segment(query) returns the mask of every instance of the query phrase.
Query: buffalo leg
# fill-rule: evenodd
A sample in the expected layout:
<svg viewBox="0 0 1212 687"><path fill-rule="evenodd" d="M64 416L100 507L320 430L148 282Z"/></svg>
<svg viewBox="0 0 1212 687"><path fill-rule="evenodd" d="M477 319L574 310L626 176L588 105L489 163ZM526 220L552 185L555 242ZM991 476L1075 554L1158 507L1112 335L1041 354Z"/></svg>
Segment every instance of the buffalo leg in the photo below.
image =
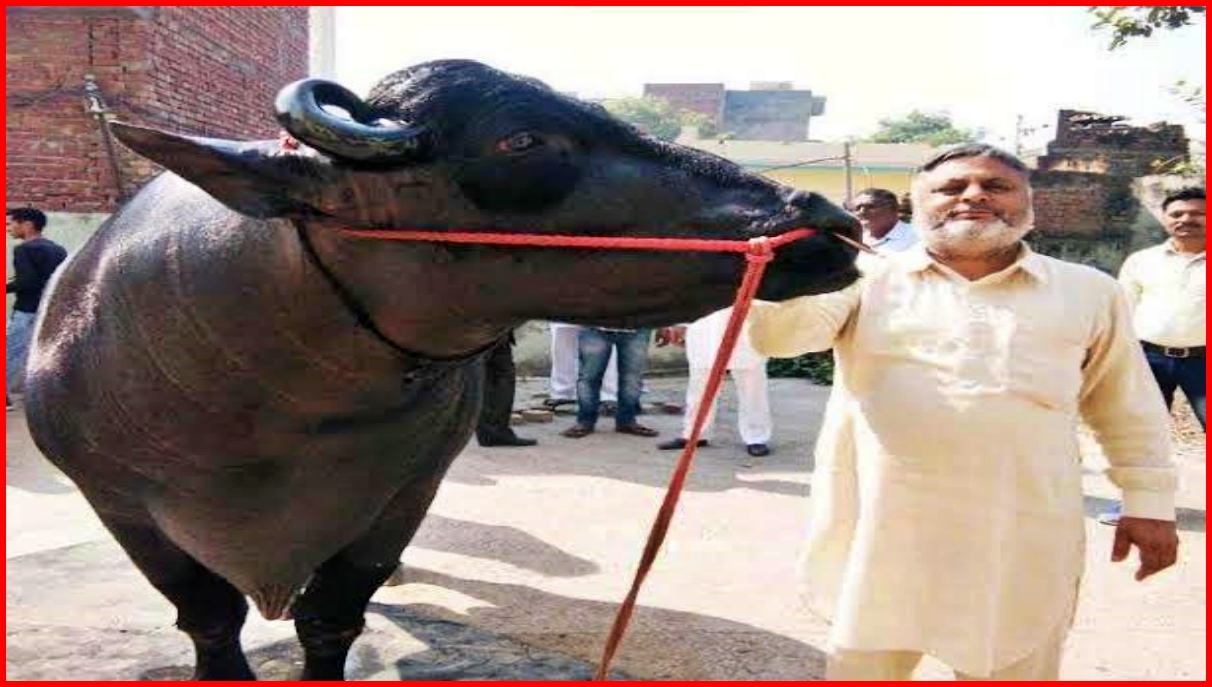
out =
<svg viewBox="0 0 1212 687"><path fill-rule="evenodd" d="M304 649L305 661L302 680L342 680L348 651L363 629L365 611L371 597L393 571L397 563L394 557L380 565L360 565L339 554L328 561L317 570L295 603L293 609L297 635Z"/></svg>
<svg viewBox="0 0 1212 687"><path fill-rule="evenodd" d="M443 453L452 457L434 463L425 478L403 487L368 531L319 568L293 606L297 634L304 649L305 659L303 680L339 680L344 678L344 665L349 649L363 629L366 608L375 591L388 579L399 564L399 556L414 536L437 492L438 486L457 450L457 446Z"/></svg>
<svg viewBox="0 0 1212 687"><path fill-rule="evenodd" d="M248 607L243 595L231 584L206 568L169 540L156 527L106 523L107 527L143 574L176 608L178 613L176 626L191 638L195 651L195 680L256 680L241 649L240 634Z"/></svg>

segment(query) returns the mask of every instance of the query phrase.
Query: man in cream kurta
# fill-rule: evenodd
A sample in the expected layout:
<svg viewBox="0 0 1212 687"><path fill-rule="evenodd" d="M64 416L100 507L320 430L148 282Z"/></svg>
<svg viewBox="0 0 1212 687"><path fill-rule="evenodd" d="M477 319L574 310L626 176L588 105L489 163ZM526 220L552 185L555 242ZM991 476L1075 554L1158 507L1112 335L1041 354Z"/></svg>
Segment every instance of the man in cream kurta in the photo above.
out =
<svg viewBox="0 0 1212 687"><path fill-rule="evenodd" d="M1125 512L1113 557L1122 561L1132 543L1142 552L1138 580L1173 563L1177 551L1173 501L1175 485L1165 409L1131 328L1126 302L1115 281L1093 269L1041 256L1020 241L1032 222L1026 167L1005 152L975 143L945 152L925 165L914 186L915 223L923 243L904 252L871 259L863 279L842 292L754 306L750 334L757 351L781 358L833 347L837 364L834 386L818 441L812 491L813 511L804 570L811 600L832 620L830 679L908 679L922 654L936 656L963 677L1056 679L1062 645L1073 614L1084 558L1081 468L1076 432L1079 418L1091 425L1112 466L1108 477L1124 490Z"/></svg>

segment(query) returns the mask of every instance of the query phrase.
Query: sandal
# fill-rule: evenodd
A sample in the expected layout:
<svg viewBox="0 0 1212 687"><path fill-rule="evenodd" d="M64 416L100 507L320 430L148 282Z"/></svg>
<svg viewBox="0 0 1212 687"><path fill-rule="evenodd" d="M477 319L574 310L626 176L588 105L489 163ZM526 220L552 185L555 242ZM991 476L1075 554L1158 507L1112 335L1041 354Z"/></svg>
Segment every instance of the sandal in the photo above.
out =
<svg viewBox="0 0 1212 687"><path fill-rule="evenodd" d="M576 404L576 400L572 399L547 399L542 402L543 407L550 410L555 410L558 408L563 406Z"/></svg>
<svg viewBox="0 0 1212 687"><path fill-rule="evenodd" d="M637 424L630 425L616 426L616 432L643 437L654 437L658 435L660 431Z"/></svg>
<svg viewBox="0 0 1212 687"><path fill-rule="evenodd" d="M587 436L595 431L594 427L580 424L575 424L564 431L560 434L565 437L578 439Z"/></svg>

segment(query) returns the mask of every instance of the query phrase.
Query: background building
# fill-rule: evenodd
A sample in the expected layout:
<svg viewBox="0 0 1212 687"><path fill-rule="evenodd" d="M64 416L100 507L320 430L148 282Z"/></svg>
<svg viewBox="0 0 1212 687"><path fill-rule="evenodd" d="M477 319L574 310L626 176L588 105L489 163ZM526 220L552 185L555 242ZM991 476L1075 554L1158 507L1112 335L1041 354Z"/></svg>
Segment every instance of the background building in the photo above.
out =
<svg viewBox="0 0 1212 687"><path fill-rule="evenodd" d="M752 82L750 90L725 90L723 83L684 84L666 83L644 84L643 96L663 98L678 108L708 116L721 135L740 140L783 141L808 141L811 118L824 114L825 98L814 94L809 90L793 90L791 82Z"/></svg>

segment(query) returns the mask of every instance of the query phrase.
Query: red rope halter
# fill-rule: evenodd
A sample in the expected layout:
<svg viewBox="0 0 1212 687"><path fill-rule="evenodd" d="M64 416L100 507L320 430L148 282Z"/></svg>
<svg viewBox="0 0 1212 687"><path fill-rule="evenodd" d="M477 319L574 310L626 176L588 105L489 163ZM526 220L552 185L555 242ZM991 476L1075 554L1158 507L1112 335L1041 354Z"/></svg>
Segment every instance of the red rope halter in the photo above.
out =
<svg viewBox="0 0 1212 687"><path fill-rule="evenodd" d="M344 230L349 235L372 239L519 246L596 248L630 250L736 252L746 254L747 268L741 281L721 345L714 360L706 387L695 417L692 432L674 470L663 502L652 526L629 592L620 606L609 635L594 680L605 680L611 663L633 613L640 588L647 576L663 542L690 468L705 421L716 396L725 370L767 265L773 259L775 250L783 245L816 234L814 229L800 228L772 237L759 237L743 241L659 238L603 237L582 236L385 230Z"/></svg>

